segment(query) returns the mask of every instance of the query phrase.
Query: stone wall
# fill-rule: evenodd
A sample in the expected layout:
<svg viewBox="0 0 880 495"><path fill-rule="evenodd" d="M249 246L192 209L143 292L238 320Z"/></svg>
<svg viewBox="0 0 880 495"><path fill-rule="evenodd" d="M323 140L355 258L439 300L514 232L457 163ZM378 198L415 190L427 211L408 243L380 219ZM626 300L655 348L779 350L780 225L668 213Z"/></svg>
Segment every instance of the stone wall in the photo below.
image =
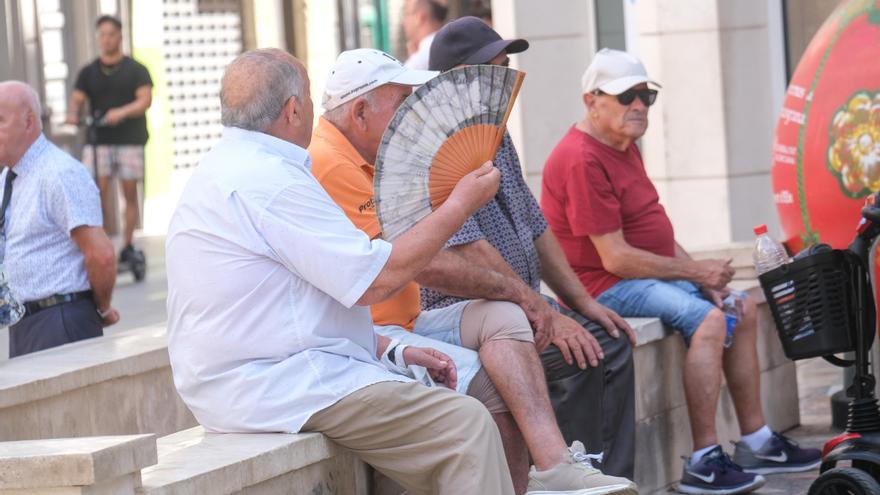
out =
<svg viewBox="0 0 880 495"><path fill-rule="evenodd" d="M152 432L160 437L197 425L195 420L174 389L163 327L151 327L79 342L20 357L0 363L0 441L104 435L121 435Z"/></svg>

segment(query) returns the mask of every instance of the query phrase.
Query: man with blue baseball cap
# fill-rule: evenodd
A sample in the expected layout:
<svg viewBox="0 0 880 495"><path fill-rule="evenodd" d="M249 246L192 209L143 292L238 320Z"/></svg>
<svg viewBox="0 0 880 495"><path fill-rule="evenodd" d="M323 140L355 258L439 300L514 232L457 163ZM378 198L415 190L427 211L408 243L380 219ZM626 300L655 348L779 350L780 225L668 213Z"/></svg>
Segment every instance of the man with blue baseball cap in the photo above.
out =
<svg viewBox="0 0 880 495"><path fill-rule="evenodd" d="M502 181L497 196L474 215L447 243L447 249L496 274L509 295L504 298L519 305L526 313L537 332L551 326L555 335L550 346L540 354L553 407L567 442L579 440L602 455L601 469L607 474L632 478L634 469L635 435L634 374L632 359L633 333L629 325L613 311L599 303L587 293L568 264L533 195L524 180L518 154L510 136L506 133L493 161L502 172ZM508 65L509 55L527 50L528 42L520 39L506 40L476 17L465 17L447 24L437 34L432 47L429 67L444 71L463 65L479 64ZM427 310L446 307L466 298L489 297L495 289L469 284L465 272L453 265L438 266L436 259L431 266L434 280L423 280L422 308ZM564 306L540 294L542 281L554 291Z"/></svg>

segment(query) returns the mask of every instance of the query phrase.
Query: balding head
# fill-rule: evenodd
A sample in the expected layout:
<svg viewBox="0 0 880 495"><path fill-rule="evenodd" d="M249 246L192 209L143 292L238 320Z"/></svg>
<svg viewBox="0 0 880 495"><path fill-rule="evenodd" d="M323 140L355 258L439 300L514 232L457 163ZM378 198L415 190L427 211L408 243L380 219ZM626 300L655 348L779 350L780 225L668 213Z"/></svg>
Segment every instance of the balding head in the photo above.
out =
<svg viewBox="0 0 880 495"><path fill-rule="evenodd" d="M0 101L6 101L22 111L29 112L35 116L40 129L42 129L42 122L40 118L42 111L39 95L32 87L25 83L20 81L5 81L0 83Z"/></svg>
<svg viewBox="0 0 880 495"><path fill-rule="evenodd" d="M227 67L222 80L220 93L221 105L221 120L223 125L272 134L271 129L285 119L284 109L291 99L296 99L296 114L304 113L306 105L311 114L311 106L306 69L295 57L280 49L263 49L246 52L240 55ZM309 135L311 129L309 122Z"/></svg>
<svg viewBox="0 0 880 495"><path fill-rule="evenodd" d="M12 166L17 163L31 145L39 136L42 130L41 107L38 94L28 85L19 81L7 81L0 83L0 166Z"/></svg>

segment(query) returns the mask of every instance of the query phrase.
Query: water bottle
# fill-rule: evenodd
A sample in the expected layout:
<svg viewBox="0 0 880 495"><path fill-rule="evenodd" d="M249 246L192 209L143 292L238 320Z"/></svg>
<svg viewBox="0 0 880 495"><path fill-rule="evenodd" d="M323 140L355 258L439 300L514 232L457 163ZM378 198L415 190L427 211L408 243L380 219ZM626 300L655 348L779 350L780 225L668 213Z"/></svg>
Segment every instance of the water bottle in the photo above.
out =
<svg viewBox="0 0 880 495"><path fill-rule="evenodd" d="M742 315L742 302L746 296L744 292L733 290L722 302L722 310L725 316L726 326L726 333L723 347L728 348L732 345L733 341L734 330Z"/></svg>
<svg viewBox="0 0 880 495"><path fill-rule="evenodd" d="M0 327L10 326L18 322L24 316L25 310L23 306L13 295L7 281L4 267L0 263Z"/></svg>
<svg viewBox="0 0 880 495"><path fill-rule="evenodd" d="M766 225L762 224L754 228L754 232L757 237L753 254L753 260L757 274L760 275L789 262L789 258L785 249L781 244L768 234Z"/></svg>

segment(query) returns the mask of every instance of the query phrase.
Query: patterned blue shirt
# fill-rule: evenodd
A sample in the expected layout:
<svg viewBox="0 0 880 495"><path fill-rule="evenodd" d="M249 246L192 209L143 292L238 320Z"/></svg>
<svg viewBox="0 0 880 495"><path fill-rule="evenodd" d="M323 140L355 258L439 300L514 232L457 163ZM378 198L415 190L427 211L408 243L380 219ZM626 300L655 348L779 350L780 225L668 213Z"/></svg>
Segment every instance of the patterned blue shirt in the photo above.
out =
<svg viewBox="0 0 880 495"><path fill-rule="evenodd" d="M522 172L517 152L509 135L506 133L493 162L501 172L501 183L496 197L475 213L447 243L447 247L465 244L484 239L494 246L522 280L534 290L540 290L541 268L534 240L544 233L548 225L537 202L525 182ZM441 308L465 299L444 294L432 289L421 287L421 305L423 310Z"/></svg>
<svg viewBox="0 0 880 495"><path fill-rule="evenodd" d="M17 174L12 184L12 195L6 214L6 226L0 251L12 292L19 301L25 302L44 298L54 294L61 294L88 290L90 285L85 268L83 254L69 235L78 226L102 226L102 215L98 189L82 164L50 142L41 134L11 171Z"/></svg>

